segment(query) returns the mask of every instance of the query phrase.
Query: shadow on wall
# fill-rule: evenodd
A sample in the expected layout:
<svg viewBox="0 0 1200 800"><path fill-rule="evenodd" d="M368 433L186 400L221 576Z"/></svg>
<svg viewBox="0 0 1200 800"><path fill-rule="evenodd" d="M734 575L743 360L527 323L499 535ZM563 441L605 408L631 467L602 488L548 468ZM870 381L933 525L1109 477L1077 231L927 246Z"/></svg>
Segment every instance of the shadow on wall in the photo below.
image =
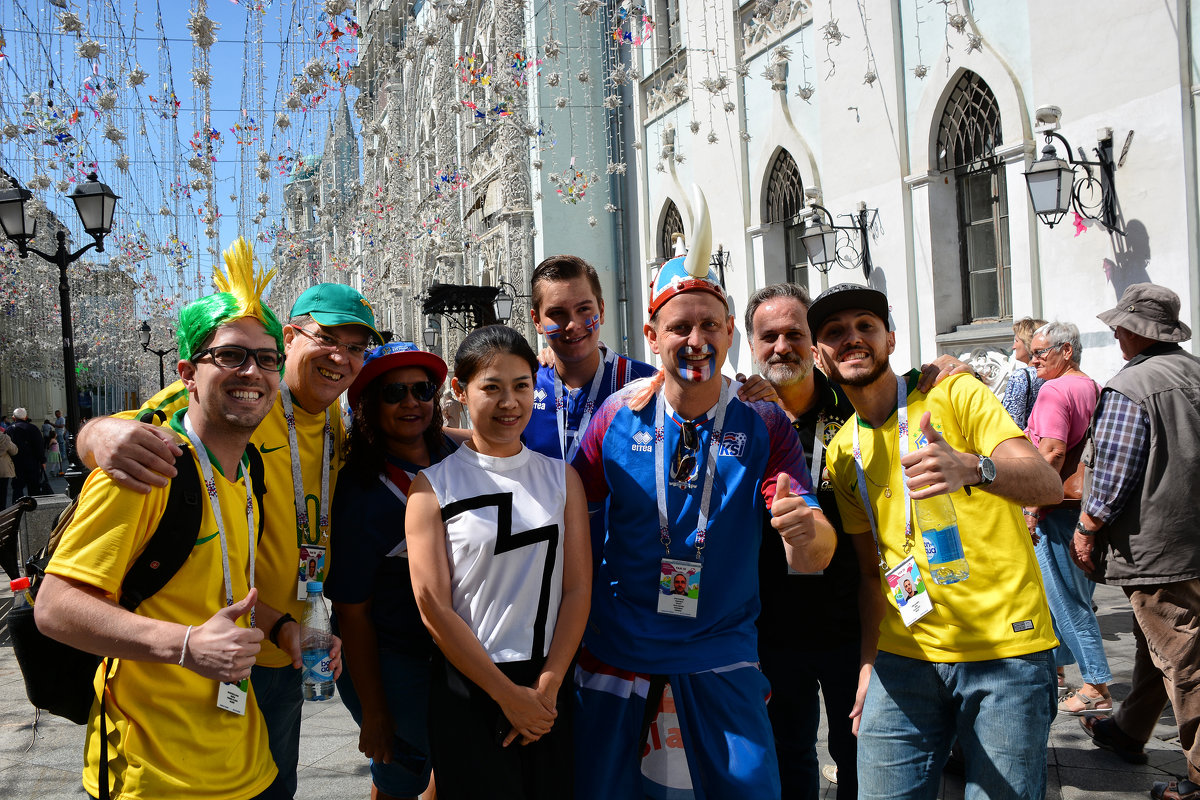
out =
<svg viewBox="0 0 1200 800"><path fill-rule="evenodd" d="M894 314L890 312L893 305L892 298L888 295L887 282L887 278L882 268L878 266L873 266L867 284L871 287L883 293L889 300L889 318L888 322L891 330L896 330L896 325Z"/></svg>
<svg viewBox="0 0 1200 800"><path fill-rule="evenodd" d="M1144 224L1139 219L1132 219L1125 226L1125 237L1110 231L1110 238L1113 244L1115 260L1106 258L1102 261L1106 276L1113 288L1115 299L1119 299L1128 286L1137 283L1152 282L1148 274L1148 266L1151 256L1151 250L1148 232Z"/></svg>

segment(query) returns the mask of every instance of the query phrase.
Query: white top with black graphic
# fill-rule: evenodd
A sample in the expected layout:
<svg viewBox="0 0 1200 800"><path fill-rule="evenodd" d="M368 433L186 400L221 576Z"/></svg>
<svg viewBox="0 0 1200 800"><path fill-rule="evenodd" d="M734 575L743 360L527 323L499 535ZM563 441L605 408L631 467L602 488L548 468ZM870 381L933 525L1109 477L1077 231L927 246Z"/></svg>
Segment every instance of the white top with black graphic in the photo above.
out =
<svg viewBox="0 0 1200 800"><path fill-rule="evenodd" d="M442 509L451 579L452 603L496 664L546 657L555 627L562 593L563 531L566 493L565 464L524 447L519 454L509 457L487 457L464 445L440 463L424 470Z"/></svg>

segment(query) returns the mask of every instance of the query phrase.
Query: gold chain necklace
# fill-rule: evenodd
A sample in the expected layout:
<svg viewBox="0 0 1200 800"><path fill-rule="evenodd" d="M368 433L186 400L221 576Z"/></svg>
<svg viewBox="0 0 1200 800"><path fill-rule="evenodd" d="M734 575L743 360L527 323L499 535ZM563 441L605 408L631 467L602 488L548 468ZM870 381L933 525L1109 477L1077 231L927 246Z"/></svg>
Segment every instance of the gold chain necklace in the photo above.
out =
<svg viewBox="0 0 1200 800"><path fill-rule="evenodd" d="M867 471L865 462L862 469L863 475L869 483L879 489L883 490L883 496L889 500L891 497L890 485L885 485L881 485L871 478ZM891 444L887 451L887 464L886 473L890 484L891 464L892 459Z"/></svg>

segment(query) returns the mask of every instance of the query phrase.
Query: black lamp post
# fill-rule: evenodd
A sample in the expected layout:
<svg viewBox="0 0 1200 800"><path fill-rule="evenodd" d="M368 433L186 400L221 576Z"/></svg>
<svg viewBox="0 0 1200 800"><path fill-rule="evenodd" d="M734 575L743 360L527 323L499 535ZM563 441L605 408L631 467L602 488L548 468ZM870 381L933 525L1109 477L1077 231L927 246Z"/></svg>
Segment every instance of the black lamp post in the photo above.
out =
<svg viewBox="0 0 1200 800"><path fill-rule="evenodd" d="M111 230L117 197L106 184L98 182L96 173L90 173L86 182L78 185L70 196L86 232L94 239L73 253L66 248L66 233L61 228L57 233L57 250L53 253L46 253L28 246L36 233L37 220L26 213L25 205L32 195L20 185L0 191L0 224L6 237L16 244L22 259L32 252L58 267L65 383L68 409L67 457L70 465L66 475L71 495L76 497L86 475L79 464L73 441L80 424L72 316L67 268L91 248L104 252L103 239Z"/></svg>
<svg viewBox="0 0 1200 800"><path fill-rule="evenodd" d="M164 357L170 353L176 351L175 346L164 350L153 349L149 347L152 332L147 320L143 322L139 330L139 336L144 352L154 353L159 359L160 390L165 389Z"/></svg>

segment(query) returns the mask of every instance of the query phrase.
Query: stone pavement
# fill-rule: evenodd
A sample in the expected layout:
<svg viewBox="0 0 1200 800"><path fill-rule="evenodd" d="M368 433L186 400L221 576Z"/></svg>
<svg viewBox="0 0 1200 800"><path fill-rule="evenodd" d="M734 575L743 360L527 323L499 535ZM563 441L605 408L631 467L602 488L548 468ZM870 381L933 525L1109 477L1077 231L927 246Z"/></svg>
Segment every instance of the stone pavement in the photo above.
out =
<svg viewBox="0 0 1200 800"><path fill-rule="evenodd" d="M36 716L27 699L5 627L0 627L0 798L15 800L87 797L80 786L84 728L50 715ZM1146 797L1152 783L1186 772L1169 707L1148 747L1149 765L1133 766L1093 746L1074 717L1060 716L1052 726L1048 757L1049 799L1104 798L1127 800ZM301 739L298 799L367 798L371 789L368 766L357 750L357 727L338 699L305 705ZM1095 593L1099 618L1114 679L1110 689L1119 702L1128 694L1134 651L1130 608L1121 590L1100 586ZM963 796L962 779L946 777L940 797L955 800ZM12 597L5 583L0 590L0 613L6 613ZM1068 683L1079 685L1078 670L1068 666ZM837 788L826 784L825 797L835 799ZM832 763L822 748L821 763Z"/></svg>

